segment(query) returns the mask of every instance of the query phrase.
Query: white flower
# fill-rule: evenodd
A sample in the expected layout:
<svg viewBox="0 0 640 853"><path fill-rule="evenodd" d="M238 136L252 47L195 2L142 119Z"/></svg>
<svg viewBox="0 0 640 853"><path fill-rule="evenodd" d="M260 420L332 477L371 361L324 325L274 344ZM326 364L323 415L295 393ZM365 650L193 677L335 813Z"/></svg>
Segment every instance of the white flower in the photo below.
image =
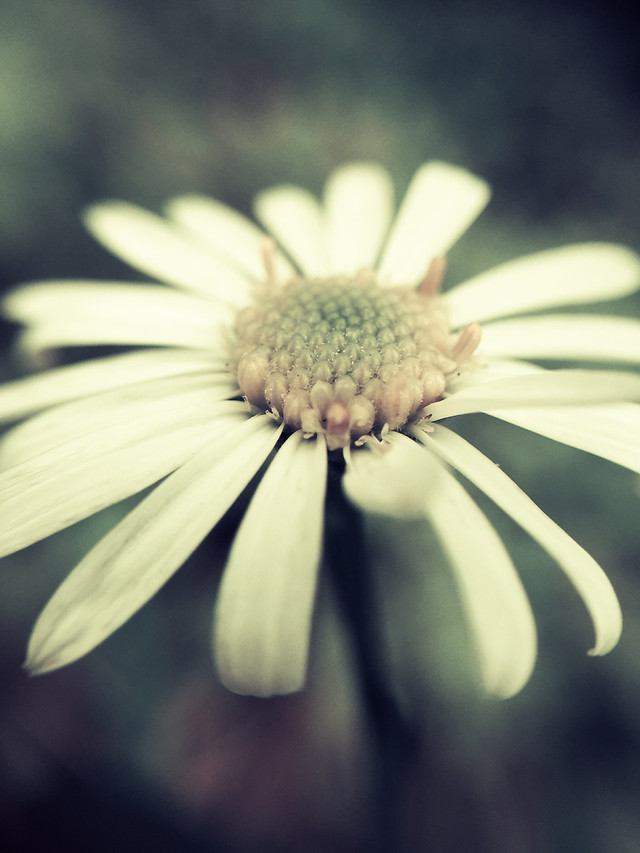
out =
<svg viewBox="0 0 640 853"><path fill-rule="evenodd" d="M435 162L418 170L392 224L393 191L388 173L373 164L351 164L330 175L322 204L301 188L281 186L258 195L255 214L282 248L275 248L255 224L216 201L190 196L170 202L165 220L125 203L102 203L89 210L85 223L103 245L162 284L67 281L29 284L7 296L5 314L26 325L17 345L32 356L54 347L115 344L140 348L36 374L0 388L0 411L5 421L29 418L8 432L0 448L1 554L22 548L155 483L159 484L87 554L55 593L32 630L27 665L34 673L55 669L89 652L140 608L179 567L269 460L235 538L221 584L213 626L214 656L223 682L238 692L267 695L298 690L304 683L317 574L321 558L327 466L345 459L344 490L363 511L425 518L434 526L454 571L486 690L500 696L514 695L528 679L536 656L536 630L526 595L501 539L450 469L475 484L552 555L583 597L595 627L594 655L612 649L622 628L618 600L601 568L493 463L453 431L456 414L481 412L640 471L640 376L617 370L546 370L521 359L637 363L640 359L640 322L590 313L513 317L521 313L622 297L639 287L640 261L626 248L605 244L570 245L503 264L439 295L443 256L485 206L490 192L483 181L461 169Z"/></svg>

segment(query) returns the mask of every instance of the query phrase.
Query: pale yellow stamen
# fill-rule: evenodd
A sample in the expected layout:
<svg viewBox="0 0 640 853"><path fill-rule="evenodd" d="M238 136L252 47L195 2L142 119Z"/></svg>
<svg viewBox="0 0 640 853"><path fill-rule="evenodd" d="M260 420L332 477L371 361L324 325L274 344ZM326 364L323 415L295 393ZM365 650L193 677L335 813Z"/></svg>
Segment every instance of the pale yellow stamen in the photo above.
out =
<svg viewBox="0 0 640 853"><path fill-rule="evenodd" d="M271 284L275 283L274 259L276 248L274 240L269 237L265 237L261 245L261 249L262 259L265 270L267 284Z"/></svg>
<svg viewBox="0 0 640 853"><path fill-rule="evenodd" d="M422 296L429 297L436 296L439 292L446 271L447 263L446 257L434 257L431 262L424 278L420 284L418 290Z"/></svg>
<svg viewBox="0 0 640 853"><path fill-rule="evenodd" d="M455 360L460 363L467 361L475 351L479 345L482 334L482 330L478 323L472 322L460 333L458 340L453 349L452 355Z"/></svg>

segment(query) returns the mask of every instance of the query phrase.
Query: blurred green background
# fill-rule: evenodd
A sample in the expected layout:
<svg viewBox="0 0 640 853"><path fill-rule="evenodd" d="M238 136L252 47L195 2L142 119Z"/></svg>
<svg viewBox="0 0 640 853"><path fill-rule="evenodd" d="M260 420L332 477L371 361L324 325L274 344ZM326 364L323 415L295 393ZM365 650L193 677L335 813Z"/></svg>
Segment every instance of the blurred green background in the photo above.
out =
<svg viewBox="0 0 640 853"><path fill-rule="evenodd" d="M116 196L156 209L173 193L207 192L248 213L253 193L276 182L297 182L319 193L328 170L352 158L377 158L390 169L401 193L419 163L434 157L463 165L487 178L495 188L491 207L451 253L448 284L513 256L571 241L608 240L640 248L640 125L637 21L622 3L587 2L441 3L406 0L183 0L5 0L0 7L0 287L40 277L132 277L131 271L97 247L79 225L78 212L92 200ZM209 622L217 581L240 508L211 536L153 602L88 658L53 675L27 680L20 667L30 628L45 600L87 548L127 510L124 504L3 561L0 579L0 846L1 850L84 851L367 851L373 849L370 741L350 670L349 645L322 592L309 687L303 695L267 701L234 697L217 686L208 661ZM408 525L372 525L368 541L380 582L399 696L420 734L402 813L403 843L411 851L518 853L625 853L640 850L640 613L638 479L627 471L477 417L463 429L604 565L620 595L626 623L621 645L606 659L587 658L592 631L576 595L549 559L516 528L487 508L509 544L533 602L540 629L540 658L530 686L508 703L488 702L477 693L452 582L427 532ZM13 330L3 324L3 377L17 375L21 368L9 351ZM612 310L639 315L640 301L633 297Z"/></svg>

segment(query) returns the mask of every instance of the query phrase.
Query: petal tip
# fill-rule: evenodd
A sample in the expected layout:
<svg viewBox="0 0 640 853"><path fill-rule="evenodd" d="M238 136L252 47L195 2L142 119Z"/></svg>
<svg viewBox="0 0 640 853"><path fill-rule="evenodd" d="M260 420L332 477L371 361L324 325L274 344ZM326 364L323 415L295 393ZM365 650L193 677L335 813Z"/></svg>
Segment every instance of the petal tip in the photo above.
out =
<svg viewBox="0 0 640 853"><path fill-rule="evenodd" d="M227 689L236 694L261 698L269 698L274 696L287 695L299 692L305 688L305 676L292 678L288 673L277 673L272 677L262 674L258 675L241 672L230 672L228 667L222 666L218 661L217 668L218 676L221 682Z"/></svg>
<svg viewBox="0 0 640 853"><path fill-rule="evenodd" d="M32 677L42 675L62 667L65 662L58 662L55 655L43 653L41 649L39 654L28 651L27 656L22 667L28 676Z"/></svg>
<svg viewBox="0 0 640 853"><path fill-rule="evenodd" d="M615 648L619 641L622 630L622 620L616 625L612 625L609 631L603 636L597 637L595 645L588 651L588 655L594 657L600 657L609 653Z"/></svg>

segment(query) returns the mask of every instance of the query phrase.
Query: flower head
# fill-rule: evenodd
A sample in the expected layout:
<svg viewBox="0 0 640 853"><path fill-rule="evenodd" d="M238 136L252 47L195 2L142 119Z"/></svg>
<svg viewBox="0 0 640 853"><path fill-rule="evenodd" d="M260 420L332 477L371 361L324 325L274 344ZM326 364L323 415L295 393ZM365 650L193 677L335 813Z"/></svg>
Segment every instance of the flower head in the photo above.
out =
<svg viewBox="0 0 640 853"><path fill-rule="evenodd" d="M16 551L155 483L155 488L82 559L44 608L30 639L27 666L34 672L53 670L87 653L128 619L182 564L267 462L267 466L237 532L222 579L213 622L213 654L223 681L234 691L263 695L296 691L304 684L317 575L321 559L327 466L342 461L344 493L362 511L426 519L433 525L455 574L485 688L496 695L511 696L527 682L536 656L536 631L528 601L512 562L498 535L451 469L486 493L552 555L583 597L595 627L594 655L612 649L622 628L618 600L602 569L492 462L455 432L455 416L479 411L639 471L640 376L618 370L544 369L525 359L626 362L640 361L640 322L591 314L516 314L625 296L640 284L640 260L626 248L605 244L569 246L511 261L440 294L446 252L482 210L490 196L486 183L464 170L436 162L418 170L394 220L391 178L373 164L349 164L330 175L322 203L298 187L280 186L257 196L256 213L270 237L249 220L213 200L189 196L172 201L165 220L127 204L108 202L89 209L85 222L98 241L161 284L64 281L26 285L6 297L5 314L26 325L17 345L33 357L50 348L109 344L138 349L49 370L0 388L0 411L6 421L28 418L7 433L0 447L0 552Z"/></svg>

